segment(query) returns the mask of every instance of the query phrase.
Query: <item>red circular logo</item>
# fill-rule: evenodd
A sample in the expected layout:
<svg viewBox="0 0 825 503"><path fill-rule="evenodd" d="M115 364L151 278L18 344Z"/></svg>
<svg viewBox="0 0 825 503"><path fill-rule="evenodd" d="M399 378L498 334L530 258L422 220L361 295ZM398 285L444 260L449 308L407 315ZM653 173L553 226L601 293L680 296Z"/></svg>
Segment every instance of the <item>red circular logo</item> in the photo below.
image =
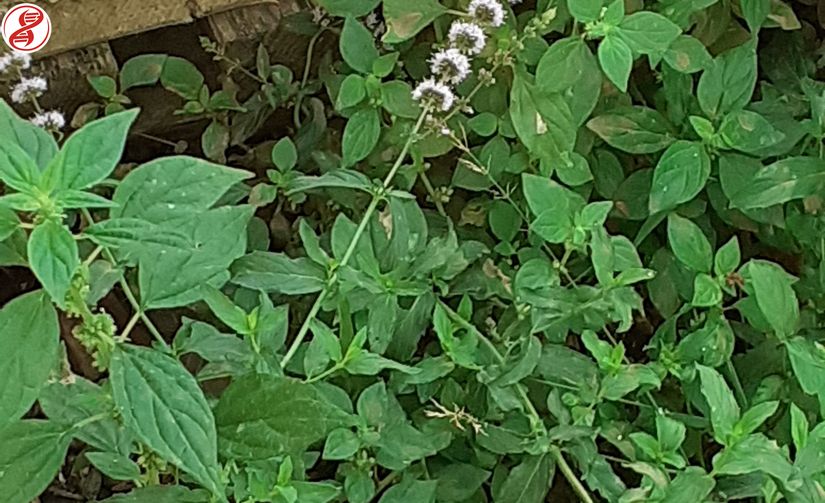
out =
<svg viewBox="0 0 825 503"><path fill-rule="evenodd" d="M41 7L31 4L18 4L10 9L3 18L2 25L2 33L5 43L15 51L26 53L33 53L43 48L49 40L51 33L51 22L49 16Z"/></svg>

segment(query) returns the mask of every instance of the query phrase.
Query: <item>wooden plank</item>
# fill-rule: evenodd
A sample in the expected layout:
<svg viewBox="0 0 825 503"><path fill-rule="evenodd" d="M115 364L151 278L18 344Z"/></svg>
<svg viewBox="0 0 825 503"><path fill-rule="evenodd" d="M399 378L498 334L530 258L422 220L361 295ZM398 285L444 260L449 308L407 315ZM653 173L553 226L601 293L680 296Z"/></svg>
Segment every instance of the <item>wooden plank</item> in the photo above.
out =
<svg viewBox="0 0 825 503"><path fill-rule="evenodd" d="M37 57L49 56L106 41L163 27L188 23L195 19L237 8L261 3L278 4L280 0L80 0L62 0L45 6L52 21L53 27L51 40L43 50L37 53Z"/></svg>

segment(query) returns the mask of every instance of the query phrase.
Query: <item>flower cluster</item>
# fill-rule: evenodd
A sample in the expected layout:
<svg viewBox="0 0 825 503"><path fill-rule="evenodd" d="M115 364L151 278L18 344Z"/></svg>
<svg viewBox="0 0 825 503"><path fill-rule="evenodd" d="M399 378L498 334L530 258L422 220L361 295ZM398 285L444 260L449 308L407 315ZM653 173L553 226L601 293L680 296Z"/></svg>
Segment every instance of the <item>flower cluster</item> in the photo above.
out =
<svg viewBox="0 0 825 503"><path fill-rule="evenodd" d="M30 121L37 126L57 133L64 127L66 122L63 114L58 111L41 111L37 100L48 88L48 83L45 78L38 76L27 76L23 73L32 67L32 60L29 54L14 51L0 56L0 80L9 83L11 102L18 104L30 103L38 111Z"/></svg>
<svg viewBox="0 0 825 503"><path fill-rule="evenodd" d="M497 28L504 24L506 12L499 0L472 0L467 9L467 20L457 20L452 23L447 36L449 46L436 52L430 60L430 68L433 76L421 82L413 92L413 99L434 110L447 112L455 105L456 97L451 86L458 85L471 74L471 58L480 54L485 48L487 41L487 30Z"/></svg>

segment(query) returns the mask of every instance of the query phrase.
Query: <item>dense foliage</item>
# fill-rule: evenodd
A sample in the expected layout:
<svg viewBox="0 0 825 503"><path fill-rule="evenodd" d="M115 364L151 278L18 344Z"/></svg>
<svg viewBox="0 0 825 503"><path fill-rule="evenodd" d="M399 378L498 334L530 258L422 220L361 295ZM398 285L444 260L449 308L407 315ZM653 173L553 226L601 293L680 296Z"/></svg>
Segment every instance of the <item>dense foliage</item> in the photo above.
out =
<svg viewBox="0 0 825 503"><path fill-rule="evenodd" d="M318 0L319 10L288 19L288 29L312 36L303 73L272 63L263 45L249 68L204 39L203 48L228 68L221 89L211 89L193 63L163 54L140 55L123 64L117 79L99 75L88 79L101 98L75 114L73 125L86 124L63 139L58 121L26 121L0 101L0 265L29 267L43 289L20 294L0 310L0 501L28 503L46 489L58 474L94 468L126 493L112 496L110 502L694 502L751 499L765 502L825 501L825 82L819 81L822 31L808 3L775 0L539 0L511 6L497 0ZM180 115L206 120L199 150L117 169L138 112L128 94L136 88L156 85L181 99ZM6 56L7 79L29 78L14 100L35 103L44 85L22 74L30 63ZM96 377L83 376L67 362L64 346L73 343L93 358ZM131 307L123 322L101 307L106 298L123 299ZM157 314L174 314L178 333L164 333Z"/></svg>

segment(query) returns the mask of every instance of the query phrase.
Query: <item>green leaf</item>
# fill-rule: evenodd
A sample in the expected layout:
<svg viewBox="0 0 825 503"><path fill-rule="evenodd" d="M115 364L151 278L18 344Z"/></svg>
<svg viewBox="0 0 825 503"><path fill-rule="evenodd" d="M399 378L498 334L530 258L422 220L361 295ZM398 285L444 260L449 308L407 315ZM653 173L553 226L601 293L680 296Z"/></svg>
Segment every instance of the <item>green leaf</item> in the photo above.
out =
<svg viewBox="0 0 825 503"><path fill-rule="evenodd" d="M579 22L590 22L598 20L602 14L603 0L567 0L567 5L570 12Z"/></svg>
<svg viewBox="0 0 825 503"><path fill-rule="evenodd" d="M804 392L818 397L820 405L820 410L825 410L825 350L822 345L800 337L794 337L785 343L791 365L798 382Z"/></svg>
<svg viewBox="0 0 825 503"><path fill-rule="evenodd" d="M441 480L416 480L408 479L388 489L382 496L378 503L407 503L411 502L420 503L435 503L436 499L436 488L440 486Z"/></svg>
<svg viewBox="0 0 825 503"><path fill-rule="evenodd" d="M691 304L696 307L708 307L720 305L723 298L723 294L719 283L707 274L701 273L694 278L694 292Z"/></svg>
<svg viewBox="0 0 825 503"><path fill-rule="evenodd" d="M60 336L57 314L48 297L41 291L22 295L12 300L0 310L0 327L2 327L2 336L0 344L0 375L4 376L5 383L0 390L0 426L21 417L31 408L45 384L50 372L57 363Z"/></svg>
<svg viewBox="0 0 825 503"><path fill-rule="evenodd" d="M648 11L640 11L625 17L616 29L618 35L634 53L643 54L658 54L664 52L681 33L679 26L660 14Z"/></svg>
<svg viewBox="0 0 825 503"><path fill-rule="evenodd" d="M281 171L283 172L292 170L297 165L297 152L294 142L288 137L284 137L278 141L273 148L271 156L273 164Z"/></svg>
<svg viewBox="0 0 825 503"><path fill-rule="evenodd" d="M667 49L664 54L665 61L674 69L682 73L694 73L704 69L712 63L712 58L704 44L694 37L687 35L682 35L675 40Z"/></svg>
<svg viewBox="0 0 825 503"><path fill-rule="evenodd" d="M752 407L743 413L741 418L735 426L735 432L737 436L742 436L749 435L755 431L777 411L779 401L769 401L757 404Z"/></svg>
<svg viewBox="0 0 825 503"><path fill-rule="evenodd" d="M37 185L41 177L40 171L35 163L24 150L15 143L8 141L0 141L0 180L8 186L16 190L27 193L31 193Z"/></svg>
<svg viewBox="0 0 825 503"><path fill-rule="evenodd" d="M757 169L744 171L737 157L722 156L720 162L720 176L723 189L730 200L732 207L740 209L753 209L764 208L821 193L825 188L825 161L811 157L789 157Z"/></svg>
<svg viewBox="0 0 825 503"><path fill-rule="evenodd" d="M791 435L795 446L797 450L804 449L808 443L808 439L810 427L807 417L804 411L798 407L795 403L791 403L790 406L791 428Z"/></svg>
<svg viewBox="0 0 825 503"><path fill-rule="evenodd" d="M49 294L54 302L60 306L64 305L66 295L69 290L73 275L80 264L79 253L76 241L67 228L54 220L46 220L35 227L30 236L27 251L30 265L35 275Z"/></svg>
<svg viewBox="0 0 825 503"><path fill-rule="evenodd" d="M740 418L740 409L729 387L721 375L714 369L701 365L696 365L700 376L702 394L705 398L709 407L711 421L715 439L723 445L727 445Z"/></svg>
<svg viewBox="0 0 825 503"><path fill-rule="evenodd" d="M381 0L319 0L319 4L332 16L343 17L360 17L368 14L375 9Z"/></svg>
<svg viewBox="0 0 825 503"><path fill-rule="evenodd" d="M347 428L339 428L330 432L326 439L323 452L322 458L326 460L343 460L348 459L354 455L361 446L361 442L357 435L351 430Z"/></svg>
<svg viewBox="0 0 825 503"><path fill-rule="evenodd" d="M373 63L379 56L378 50L376 49L372 33L358 21L351 16L346 19L341 33L339 46L341 54L345 62L352 68L364 74L371 73Z"/></svg>
<svg viewBox="0 0 825 503"><path fill-rule="evenodd" d="M756 472L763 472L776 478L780 482L788 481L794 473L794 468L776 442L760 434L756 434L748 437L732 446L728 447L714 457L713 462L714 471L718 474L725 475L739 475Z"/></svg>
<svg viewBox="0 0 825 503"><path fill-rule="evenodd" d="M63 462L72 438L63 427L52 422L31 420L15 422L0 428L0 443L3 447L0 457L0 500L9 503L28 503L37 498L47 487L57 474Z"/></svg>
<svg viewBox="0 0 825 503"><path fill-rule="evenodd" d="M448 9L435 0L417 0L414 4L406 0L383 0L383 17L387 25L387 32L383 38L383 42L391 44L397 44L413 37L437 18L446 13Z"/></svg>
<svg viewBox="0 0 825 503"><path fill-rule="evenodd" d="M252 176L250 172L226 167L195 158L182 156L172 156L158 159L145 164L130 172L116 190L112 200L120 206L112 210L111 217L126 217L139 218L158 224L183 218L189 218L191 213L202 212L210 208L234 185Z"/></svg>
<svg viewBox="0 0 825 503"><path fill-rule="evenodd" d="M726 144L731 148L746 153L755 153L763 149L777 144L785 138L785 134L774 128L770 122L758 113L745 110L737 110L725 116L720 127L719 133Z"/></svg>
<svg viewBox="0 0 825 503"><path fill-rule="evenodd" d="M795 292L792 286L796 279L774 263L761 260L751 260L743 269L743 276L750 287L762 314L781 339L795 335L799 321L799 303Z"/></svg>
<svg viewBox="0 0 825 503"><path fill-rule="evenodd" d="M381 88L381 95L382 105L386 111L399 117L414 119L422 112L417 102L412 99L412 89L409 84L403 81L395 80L382 83Z"/></svg>
<svg viewBox="0 0 825 503"><path fill-rule="evenodd" d="M644 154L657 152L666 148L674 142L670 127L664 117L658 112L650 108L642 107L623 107L614 109L611 112L592 118L586 126L611 146L626 152L637 154Z"/></svg>
<svg viewBox="0 0 825 503"><path fill-rule="evenodd" d="M695 467L689 467L674 478L667 487L663 501L669 503L695 503L701 501L706 501L707 497L714 488L715 484L713 477L705 473L701 468Z"/></svg>
<svg viewBox="0 0 825 503"><path fill-rule="evenodd" d="M349 167L364 159L370 154L377 144L380 137L381 129L381 121L380 116L377 110L373 108L366 108L353 115L348 121L344 131L342 143L343 157L343 167Z"/></svg>
<svg viewBox="0 0 825 503"><path fill-rule="evenodd" d="M73 383L51 382L41 390L38 400L38 404L51 421L64 425L67 429L92 417L97 416L102 418L73 429L73 436L97 449L111 452L128 453L134 437L115 416L115 410L111 395L101 387L79 376L75 376Z"/></svg>
<svg viewBox="0 0 825 503"><path fill-rule="evenodd" d="M367 94L365 78L358 74L353 73L346 77L341 84L336 100L335 106L337 110L341 111L359 104L363 101Z"/></svg>
<svg viewBox="0 0 825 503"><path fill-rule="evenodd" d="M300 452L310 445L326 437L328 433L337 428L351 426L352 420L345 412L329 402L313 386L285 378L251 374L235 380L223 394L215 409L215 415L222 451L232 458L257 459L267 459L282 453Z"/></svg>
<svg viewBox="0 0 825 503"><path fill-rule="evenodd" d="M650 193L649 208L651 213L656 213L673 209L683 203L690 201L699 194L704 187L710 175L711 169L711 163L709 155L700 143L683 141L678 141L669 147L660 159L654 171Z"/></svg>
<svg viewBox="0 0 825 503"><path fill-rule="evenodd" d="M536 69L536 84L545 93L560 92L572 87L582 79L584 71L586 71L587 61L592 58L592 54L582 39L578 37L570 37L552 43L542 56Z"/></svg>
<svg viewBox="0 0 825 503"><path fill-rule="evenodd" d="M2 206L0 206L0 242L4 241L12 235L20 226L20 220L16 213L12 210Z"/></svg>
<svg viewBox="0 0 825 503"><path fill-rule="evenodd" d="M94 186L111 175L121 158L130 127L137 117L139 110L135 109L114 114L91 122L69 137L56 157L49 164L43 177L41 185L50 190L71 189L84 189Z"/></svg>
<svg viewBox="0 0 825 503"><path fill-rule="evenodd" d="M211 500L208 493L206 493L202 490L192 490L184 486L170 485L164 485L162 486L153 486L138 488L128 493L115 495L102 501L101 503L207 503Z"/></svg>
<svg viewBox="0 0 825 503"><path fill-rule="evenodd" d="M598 48L598 58L602 69L610 81L623 93L627 91L628 82L632 68L634 59L632 50L623 39L616 35L610 35L603 39Z"/></svg>
<svg viewBox="0 0 825 503"><path fill-rule="evenodd" d="M108 477L117 480L122 480L127 481L140 479L141 473L140 466L125 455L108 452L87 452L83 454L96 468Z"/></svg>
<svg viewBox="0 0 825 503"><path fill-rule="evenodd" d="M0 97L0 145L16 144L41 169L45 168L58 151L58 145L50 133L45 130L18 116L15 111ZM0 152L0 160L4 154Z"/></svg>
<svg viewBox="0 0 825 503"><path fill-rule="evenodd" d="M750 100L756 84L757 76L757 68L755 44L750 41L723 53L705 70L700 79L697 89L697 97L702 110L712 119L722 116L730 112L742 109Z"/></svg>
<svg viewBox="0 0 825 503"><path fill-rule="evenodd" d="M509 475L501 487L495 503L541 503L545 498L549 489L549 483L555 467L549 455L542 454L525 457L522 462L511 470Z"/></svg>
<svg viewBox="0 0 825 503"><path fill-rule="evenodd" d="M707 238L697 225L688 219L673 213L668 216L668 238L671 249L676 257L683 263L695 271L700 272L710 273L713 259L712 248Z"/></svg>
<svg viewBox="0 0 825 503"><path fill-rule="evenodd" d="M132 218L114 218L95 223L84 229L84 236L100 245L115 248L126 246L141 246L149 244L186 249L195 248L195 243L177 229L172 229L157 225L142 219Z"/></svg>
<svg viewBox="0 0 825 503"><path fill-rule="evenodd" d="M737 236L733 236L730 240L717 251L714 262L714 271L717 276L725 276L735 271L741 262L741 253Z"/></svg>
<svg viewBox="0 0 825 503"><path fill-rule="evenodd" d="M173 92L190 101L198 101L204 84L204 77L194 64L183 58L172 56L166 56L160 75L160 81L162 86L166 89Z"/></svg>
<svg viewBox="0 0 825 503"><path fill-rule="evenodd" d="M185 249L167 246L156 248L148 246L137 251L139 258L139 281L142 305L147 308L167 308L184 306L200 300L202 295L201 286L206 283L219 288L230 279L229 267L235 259L241 257L246 249L247 226L254 211L252 206L223 206L195 215L190 215L178 223L178 230L186 235L194 244L193 248Z"/></svg>
<svg viewBox="0 0 825 503"><path fill-rule="evenodd" d="M233 278L233 283L249 288L275 293L281 293L289 295L299 295L320 291L326 283L326 272L324 268L307 258L292 259L285 255L268 252L254 252L237 260L232 266Z"/></svg>
<svg viewBox="0 0 825 503"><path fill-rule="evenodd" d="M742 10L742 14L746 20L750 31L754 33L758 32L760 28L768 17L771 12L771 0L740 0L740 5Z"/></svg>
<svg viewBox="0 0 825 503"><path fill-rule="evenodd" d="M576 129L569 105L561 93L545 93L537 91L529 74L524 71L517 71L510 92L510 118L515 132L530 152L546 161L555 162L565 153L572 151L576 138Z"/></svg>
<svg viewBox="0 0 825 503"><path fill-rule="evenodd" d="M249 332L247 314L243 309L238 306L218 289L209 285L202 286L203 299L207 304L211 310L220 320L237 333L242 334Z"/></svg>
<svg viewBox="0 0 825 503"><path fill-rule="evenodd" d="M152 349L129 345L118 345L113 352L110 370L110 381L115 402L124 422L140 440L165 460L177 466L215 494L223 494L217 458L217 436L212 412L196 380L179 362L164 354Z"/></svg>

